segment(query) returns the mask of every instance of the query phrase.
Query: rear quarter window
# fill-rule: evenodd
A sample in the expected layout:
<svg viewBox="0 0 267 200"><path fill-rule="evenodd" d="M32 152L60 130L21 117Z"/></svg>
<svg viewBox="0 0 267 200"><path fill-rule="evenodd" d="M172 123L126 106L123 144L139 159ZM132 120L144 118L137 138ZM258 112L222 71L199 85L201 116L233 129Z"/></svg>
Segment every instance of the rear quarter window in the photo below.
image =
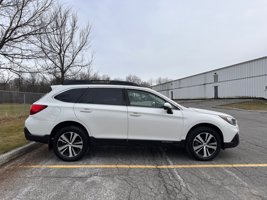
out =
<svg viewBox="0 0 267 200"><path fill-rule="evenodd" d="M86 88L78 88L76 89L71 89L61 93L55 96L54 98L60 101L65 102L74 103L78 101L79 99L83 94L86 90Z"/></svg>

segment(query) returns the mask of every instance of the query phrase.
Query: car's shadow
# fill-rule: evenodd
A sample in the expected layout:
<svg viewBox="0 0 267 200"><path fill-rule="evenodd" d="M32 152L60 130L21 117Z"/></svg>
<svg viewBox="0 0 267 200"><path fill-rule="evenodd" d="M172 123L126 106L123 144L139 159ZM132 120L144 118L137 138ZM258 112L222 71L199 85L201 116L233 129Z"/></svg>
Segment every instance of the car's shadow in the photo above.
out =
<svg viewBox="0 0 267 200"><path fill-rule="evenodd" d="M179 146L175 143L168 143L140 141L129 142L121 141L103 141L101 142L94 142L90 143L89 149L86 155L80 160L75 162L70 162L77 164L128 164L151 165L161 165L184 164L197 164L201 163L205 164L205 162L197 161L193 158L189 156L184 147ZM35 163L39 163L62 164L67 162L62 161L54 154L52 149L48 152L46 146L42 146L40 150L36 152L35 156L31 156L31 160ZM223 163L227 162L238 161L238 153L232 150L228 150L224 151L222 150L218 156L214 160L209 162Z"/></svg>
<svg viewBox="0 0 267 200"><path fill-rule="evenodd" d="M180 160L188 159L188 156L184 148L174 143L149 142L145 141L132 141L128 142L116 141L111 141L107 142L100 142L92 143L87 154L84 159L93 159L104 161L115 162L132 163L132 162L136 163L140 162L151 163L166 163L166 159L171 159L174 157L182 159Z"/></svg>
<svg viewBox="0 0 267 200"><path fill-rule="evenodd" d="M108 142L110 143L95 144L91 145L89 150L87 154L83 159L89 159L101 161L116 162L130 162L138 163L138 161L152 162L155 164L182 164L191 163L189 164L197 163L201 163L205 164L205 161L198 161L188 154L185 148L181 146L174 143L165 143L143 142L137 142L139 143L131 142L127 142L119 144L115 142ZM237 160L236 159L238 155L231 150L222 150L216 158L212 162L225 162L233 160Z"/></svg>

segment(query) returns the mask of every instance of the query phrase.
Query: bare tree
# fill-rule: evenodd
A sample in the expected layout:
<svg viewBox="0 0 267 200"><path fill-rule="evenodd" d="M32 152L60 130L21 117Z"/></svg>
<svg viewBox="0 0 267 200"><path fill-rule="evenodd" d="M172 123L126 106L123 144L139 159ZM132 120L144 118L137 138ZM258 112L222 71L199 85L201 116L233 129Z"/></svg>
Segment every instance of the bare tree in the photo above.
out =
<svg viewBox="0 0 267 200"><path fill-rule="evenodd" d="M47 27L48 23L46 15L53 3L53 0L0 0L0 69L5 69L17 73L25 72L31 70L22 64L24 59L35 58L35 53L32 51L31 40L34 36L41 34L44 27Z"/></svg>
<svg viewBox="0 0 267 200"><path fill-rule="evenodd" d="M87 67L83 67L85 68L79 72L81 73L77 74L79 75L75 77L75 79L82 80L91 80L95 73L92 71L92 67L91 65Z"/></svg>
<svg viewBox="0 0 267 200"><path fill-rule="evenodd" d="M4 71L1 70L0 73L0 89L2 90L6 90L8 87L10 82L13 77L11 73L9 73L11 72L6 70Z"/></svg>
<svg viewBox="0 0 267 200"><path fill-rule="evenodd" d="M135 75L129 74L130 75L126 76L126 81L132 82L137 84L141 85L142 81L140 77L139 79L139 77Z"/></svg>
<svg viewBox="0 0 267 200"><path fill-rule="evenodd" d="M109 81L111 79L109 75L105 74L104 73L101 77L100 75L100 80L105 80Z"/></svg>
<svg viewBox="0 0 267 200"><path fill-rule="evenodd" d="M130 75L132 74L128 75L126 78L126 81L132 82L137 84L141 86L148 87L150 87L152 85L150 80L150 82L148 81L144 81L139 77L135 75Z"/></svg>
<svg viewBox="0 0 267 200"><path fill-rule="evenodd" d="M84 52L90 47L90 42L89 38L91 31L90 25L87 25L84 29L79 29L78 24L77 25L78 20L77 15L73 14L70 9L66 9L59 5L55 10L53 14L53 22L43 31L50 30L54 30L51 32L49 31L42 35L38 35L37 39L38 41L37 45L40 49L40 52L44 58L43 62L40 65L43 70L54 77L58 83L62 83L66 78L73 77L79 73L82 69L87 68L90 72L90 66L93 60L91 56L84 56Z"/></svg>
<svg viewBox="0 0 267 200"><path fill-rule="evenodd" d="M142 81L142 83L140 85L144 87L149 87L149 89L152 85L152 83L148 81Z"/></svg>

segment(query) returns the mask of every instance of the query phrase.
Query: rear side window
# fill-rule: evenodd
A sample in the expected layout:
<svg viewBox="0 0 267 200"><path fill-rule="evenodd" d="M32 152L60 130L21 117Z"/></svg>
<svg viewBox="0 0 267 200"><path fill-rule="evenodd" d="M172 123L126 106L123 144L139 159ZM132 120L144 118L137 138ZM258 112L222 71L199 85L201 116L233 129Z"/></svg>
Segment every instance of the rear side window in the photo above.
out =
<svg viewBox="0 0 267 200"><path fill-rule="evenodd" d="M79 103L98 104L109 105L126 105L123 95L123 93L122 89L116 88L91 88L87 90L86 94L82 96L82 97L79 101Z"/></svg>
<svg viewBox="0 0 267 200"><path fill-rule="evenodd" d="M81 88L77 89L72 89L64 92L55 96L54 98L60 101L74 103L78 101L78 100L83 94L86 90L86 88Z"/></svg>

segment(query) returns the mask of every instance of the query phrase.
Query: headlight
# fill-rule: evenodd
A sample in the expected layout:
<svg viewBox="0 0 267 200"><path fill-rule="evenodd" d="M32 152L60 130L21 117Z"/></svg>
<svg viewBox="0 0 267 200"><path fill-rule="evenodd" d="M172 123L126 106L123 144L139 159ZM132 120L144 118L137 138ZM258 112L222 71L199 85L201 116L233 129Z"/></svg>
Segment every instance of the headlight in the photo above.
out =
<svg viewBox="0 0 267 200"><path fill-rule="evenodd" d="M237 124L237 123L236 119L230 116L220 116L220 117L230 124L236 126Z"/></svg>

